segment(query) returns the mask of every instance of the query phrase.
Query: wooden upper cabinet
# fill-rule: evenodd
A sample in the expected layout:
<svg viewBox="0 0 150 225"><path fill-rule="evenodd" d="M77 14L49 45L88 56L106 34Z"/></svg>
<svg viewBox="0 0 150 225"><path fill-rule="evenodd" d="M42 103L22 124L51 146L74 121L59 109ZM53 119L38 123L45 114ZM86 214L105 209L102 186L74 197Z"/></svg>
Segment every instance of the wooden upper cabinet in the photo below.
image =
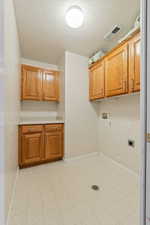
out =
<svg viewBox="0 0 150 225"><path fill-rule="evenodd" d="M114 96L119 95L140 91L140 47L141 43L140 34L140 30L137 30L126 40L117 46L103 57L104 58L94 64L90 66L89 84L90 88L89 89L90 100L100 99L101 98ZM104 86L105 88L103 92Z"/></svg>
<svg viewBox="0 0 150 225"><path fill-rule="evenodd" d="M92 100L104 98L104 80L105 72L104 65L104 61L102 61L90 70L89 79L90 77L90 88L89 92L90 96L89 95L90 99L91 100Z"/></svg>
<svg viewBox="0 0 150 225"><path fill-rule="evenodd" d="M141 47L140 44L141 44L140 33L138 33L135 37L130 40L129 45L129 92L135 92L140 90L140 50L141 52L140 47Z"/></svg>
<svg viewBox="0 0 150 225"><path fill-rule="evenodd" d="M45 71L44 70L43 77L43 99L47 101L58 101L59 99L59 92L58 75L59 75L58 72L52 71L47 71L49 70Z"/></svg>
<svg viewBox="0 0 150 225"><path fill-rule="evenodd" d="M22 89L21 93L22 93L21 99L23 100L27 100L50 101L58 101L59 99L59 72L55 71L46 70L39 68L34 67L25 65L22 65Z"/></svg>
<svg viewBox="0 0 150 225"><path fill-rule="evenodd" d="M123 94L127 93L128 89L127 85L128 71L128 45L126 44L118 48L108 55L105 60L105 92L107 97L112 96Z"/></svg>
<svg viewBox="0 0 150 225"><path fill-rule="evenodd" d="M22 100L41 100L42 96L42 74L40 69L35 67L24 65L22 67Z"/></svg>

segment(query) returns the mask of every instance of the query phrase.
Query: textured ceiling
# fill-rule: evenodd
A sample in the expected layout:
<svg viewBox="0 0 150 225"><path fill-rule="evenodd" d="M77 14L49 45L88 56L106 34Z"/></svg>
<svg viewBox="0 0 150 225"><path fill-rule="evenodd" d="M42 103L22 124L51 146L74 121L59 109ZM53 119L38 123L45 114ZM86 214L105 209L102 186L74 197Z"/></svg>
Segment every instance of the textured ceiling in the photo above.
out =
<svg viewBox="0 0 150 225"><path fill-rule="evenodd" d="M114 42L104 40L104 35L116 24L122 26L122 31L117 39L123 35L131 28L140 8L140 0L14 0L15 4L18 28L19 32L22 54L22 56L30 59L42 61L55 64L64 52L66 50L86 56L91 56L96 51L101 48L108 49L113 46ZM83 26L79 29L72 29L67 26L65 22L65 12L71 5L77 5L81 7L85 14L85 21Z"/></svg>

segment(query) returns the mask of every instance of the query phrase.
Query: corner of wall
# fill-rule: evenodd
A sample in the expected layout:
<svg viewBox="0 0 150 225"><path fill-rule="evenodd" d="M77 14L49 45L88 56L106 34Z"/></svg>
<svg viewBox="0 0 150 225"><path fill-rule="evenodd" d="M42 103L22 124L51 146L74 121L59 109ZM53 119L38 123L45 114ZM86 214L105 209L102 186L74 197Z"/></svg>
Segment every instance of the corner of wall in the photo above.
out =
<svg viewBox="0 0 150 225"><path fill-rule="evenodd" d="M18 126L20 110L20 81L19 83L20 77L20 49L18 33L16 21L15 11L14 7L13 0L4 1L4 61L6 70L6 74L4 82L4 100L5 98L4 107L5 116L4 121L4 148L5 146L4 154L4 158L5 168L4 172L5 188L5 222L7 219L8 213L12 196L13 188L17 171L18 165Z"/></svg>

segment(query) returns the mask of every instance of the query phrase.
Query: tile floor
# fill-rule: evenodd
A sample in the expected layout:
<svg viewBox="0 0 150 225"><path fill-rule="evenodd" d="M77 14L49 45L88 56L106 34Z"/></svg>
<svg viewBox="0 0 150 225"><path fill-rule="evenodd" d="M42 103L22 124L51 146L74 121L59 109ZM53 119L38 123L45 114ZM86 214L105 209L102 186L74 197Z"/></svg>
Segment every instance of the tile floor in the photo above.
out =
<svg viewBox="0 0 150 225"><path fill-rule="evenodd" d="M139 193L138 176L134 175L124 168L121 167L102 154L101 156L94 157L68 162L60 162L43 165L26 169L20 171L16 186L15 199L10 215L9 225L138 225L138 213ZM100 189L99 191L95 191L90 188L94 184L99 185Z"/></svg>

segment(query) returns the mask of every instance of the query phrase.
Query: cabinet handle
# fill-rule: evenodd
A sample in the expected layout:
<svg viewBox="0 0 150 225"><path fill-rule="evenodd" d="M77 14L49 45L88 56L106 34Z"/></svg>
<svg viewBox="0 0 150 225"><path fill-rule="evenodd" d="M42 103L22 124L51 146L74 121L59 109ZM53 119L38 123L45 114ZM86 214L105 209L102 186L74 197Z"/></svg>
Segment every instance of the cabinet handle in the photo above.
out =
<svg viewBox="0 0 150 225"><path fill-rule="evenodd" d="M133 92L134 90L134 79L131 79L131 88Z"/></svg>
<svg viewBox="0 0 150 225"><path fill-rule="evenodd" d="M127 82L125 81L123 82L124 88L125 93L127 90Z"/></svg>

